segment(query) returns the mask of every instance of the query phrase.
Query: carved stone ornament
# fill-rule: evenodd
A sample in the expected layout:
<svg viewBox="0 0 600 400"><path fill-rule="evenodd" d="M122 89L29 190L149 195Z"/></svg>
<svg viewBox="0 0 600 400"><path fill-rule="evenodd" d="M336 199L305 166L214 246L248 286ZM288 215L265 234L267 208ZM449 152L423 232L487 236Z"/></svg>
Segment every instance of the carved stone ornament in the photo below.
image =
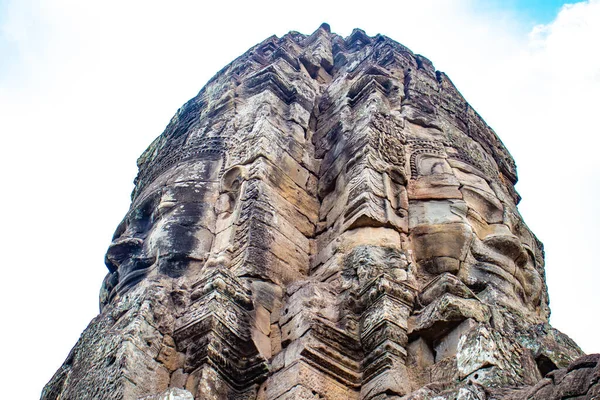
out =
<svg viewBox="0 0 600 400"><path fill-rule="evenodd" d="M600 395L598 355L585 356L572 340L548 324L549 311L543 248L519 215L515 163L498 137L465 100L445 74L435 70L431 62L385 36L368 37L361 29L342 39L325 24L308 36L295 32L263 41L225 67L191 100L178 111L165 130L140 157L130 210L118 227L106 255L108 273L100 291L100 314L92 321L64 363L43 391L42 399L250 399L263 400L306 399L593 399Z"/></svg>

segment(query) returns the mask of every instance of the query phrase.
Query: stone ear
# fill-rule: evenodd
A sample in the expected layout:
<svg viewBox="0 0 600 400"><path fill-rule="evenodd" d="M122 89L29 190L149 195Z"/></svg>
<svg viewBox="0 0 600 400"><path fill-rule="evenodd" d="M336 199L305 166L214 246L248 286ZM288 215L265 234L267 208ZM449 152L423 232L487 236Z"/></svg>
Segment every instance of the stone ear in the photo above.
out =
<svg viewBox="0 0 600 400"><path fill-rule="evenodd" d="M221 178L220 187L221 192L234 192L238 190L241 185L241 182L247 179L248 173L247 168L243 166L236 166L226 171Z"/></svg>

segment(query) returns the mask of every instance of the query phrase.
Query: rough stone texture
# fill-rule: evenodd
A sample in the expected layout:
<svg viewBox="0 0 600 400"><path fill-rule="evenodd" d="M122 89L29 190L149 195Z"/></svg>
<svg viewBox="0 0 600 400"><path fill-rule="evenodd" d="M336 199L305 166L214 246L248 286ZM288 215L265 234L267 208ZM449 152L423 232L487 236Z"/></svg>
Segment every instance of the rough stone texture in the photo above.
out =
<svg viewBox="0 0 600 400"><path fill-rule="evenodd" d="M105 258L109 272L100 291L101 310L42 393L42 399L435 399L593 399L600 394L598 356L584 356L576 344L548 324L549 311L542 246L518 215L515 164L500 140L463 98L446 75L434 69L432 62L384 36L369 37L360 29L343 39L323 25L309 37L295 32L265 40L224 68L198 94L178 111L165 130L138 159L139 171L129 212L118 227Z"/></svg>

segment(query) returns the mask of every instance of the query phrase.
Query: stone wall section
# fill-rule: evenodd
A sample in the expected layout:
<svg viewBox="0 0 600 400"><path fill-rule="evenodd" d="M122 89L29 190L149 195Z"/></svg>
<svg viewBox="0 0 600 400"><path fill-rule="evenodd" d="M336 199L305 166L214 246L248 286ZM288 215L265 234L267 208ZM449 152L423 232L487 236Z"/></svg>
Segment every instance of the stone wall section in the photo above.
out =
<svg viewBox="0 0 600 400"><path fill-rule="evenodd" d="M138 159L139 170L130 210L117 229L106 259L109 272L100 292L101 311L42 393L42 399L362 399L470 399L563 398L563 386L576 372L559 372L583 354L574 342L548 325L549 307L543 267L543 248L519 215L516 165L500 140L463 98L446 75L435 69L430 61L382 35L371 37L357 29L346 39L332 33L325 23L309 37L295 32L265 40L221 70L198 94L178 111L165 130ZM593 392L588 370L577 396ZM575 370L592 367L580 362Z"/></svg>

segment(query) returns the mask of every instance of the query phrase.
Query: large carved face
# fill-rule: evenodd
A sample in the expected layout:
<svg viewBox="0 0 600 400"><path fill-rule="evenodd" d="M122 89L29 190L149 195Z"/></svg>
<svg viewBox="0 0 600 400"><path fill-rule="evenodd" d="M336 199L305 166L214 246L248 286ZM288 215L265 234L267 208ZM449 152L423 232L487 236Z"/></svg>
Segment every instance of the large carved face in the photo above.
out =
<svg viewBox="0 0 600 400"><path fill-rule="evenodd" d="M516 208L502 186L465 161L430 152L414 157L416 176L409 182L408 189L410 202L409 222L415 258L418 264L418 280L425 285L440 274L448 273L456 276L481 299L493 304L499 302L538 314L545 311L543 281L536 267L535 240L516 213Z"/></svg>
<svg viewBox="0 0 600 400"><path fill-rule="evenodd" d="M107 252L105 261L110 272L105 280L101 293L101 303L105 304L118 293L122 293L146 277L154 273L159 273L174 277L182 275L191 268L201 265L209 252L213 240L215 219L214 207L218 194L218 186L217 179L221 161L199 160L183 163L162 174L137 196L126 216L117 229Z"/></svg>

